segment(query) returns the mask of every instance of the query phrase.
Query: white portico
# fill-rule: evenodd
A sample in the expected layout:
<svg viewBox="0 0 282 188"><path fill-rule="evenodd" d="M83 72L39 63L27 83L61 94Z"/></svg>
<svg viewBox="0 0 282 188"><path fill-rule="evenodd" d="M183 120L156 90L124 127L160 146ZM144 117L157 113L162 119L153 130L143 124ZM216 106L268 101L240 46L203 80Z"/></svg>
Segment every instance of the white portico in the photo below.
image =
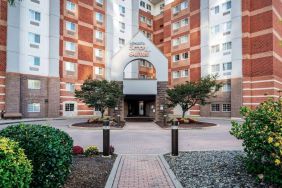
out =
<svg viewBox="0 0 282 188"><path fill-rule="evenodd" d="M120 107L120 114L122 118L131 117L149 117L158 121L161 117L163 112L163 107L165 100L165 92L167 88L168 76L168 63L167 59L157 47L148 39L144 36L142 32L138 32L128 44L127 44L112 58L110 67L110 80L114 80L120 82L123 87L124 98Z"/></svg>

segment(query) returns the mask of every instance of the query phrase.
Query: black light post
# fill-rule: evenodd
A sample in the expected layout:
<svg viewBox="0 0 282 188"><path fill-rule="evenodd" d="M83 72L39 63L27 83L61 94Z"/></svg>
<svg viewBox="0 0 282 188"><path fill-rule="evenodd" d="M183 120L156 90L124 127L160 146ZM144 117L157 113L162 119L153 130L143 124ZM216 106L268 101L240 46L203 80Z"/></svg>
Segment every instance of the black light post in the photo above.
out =
<svg viewBox="0 0 282 188"><path fill-rule="evenodd" d="M104 121L103 128L103 156L109 156L110 150L110 130L109 121Z"/></svg>
<svg viewBox="0 0 282 188"><path fill-rule="evenodd" d="M179 152L178 151L178 130L179 122L177 121L173 121L172 124L172 128L171 126L172 132L172 154L171 152L172 156L178 156Z"/></svg>

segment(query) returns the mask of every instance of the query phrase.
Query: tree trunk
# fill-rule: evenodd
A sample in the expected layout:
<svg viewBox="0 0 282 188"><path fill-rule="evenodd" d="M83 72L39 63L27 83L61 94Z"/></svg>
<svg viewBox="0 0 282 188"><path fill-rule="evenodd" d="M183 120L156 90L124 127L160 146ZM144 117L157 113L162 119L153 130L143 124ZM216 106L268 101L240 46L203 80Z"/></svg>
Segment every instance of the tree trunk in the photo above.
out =
<svg viewBox="0 0 282 188"><path fill-rule="evenodd" d="M186 117L185 116L185 114L187 110L183 110L182 108L182 118Z"/></svg>
<svg viewBox="0 0 282 188"><path fill-rule="evenodd" d="M104 118L104 114L105 110L101 110L101 118L103 119Z"/></svg>

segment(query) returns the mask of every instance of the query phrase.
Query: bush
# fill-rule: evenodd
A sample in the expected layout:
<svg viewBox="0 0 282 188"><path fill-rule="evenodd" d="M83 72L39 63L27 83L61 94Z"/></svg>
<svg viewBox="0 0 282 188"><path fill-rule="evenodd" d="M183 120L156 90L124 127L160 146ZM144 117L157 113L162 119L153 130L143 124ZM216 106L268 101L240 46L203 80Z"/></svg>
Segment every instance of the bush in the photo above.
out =
<svg viewBox="0 0 282 188"><path fill-rule="evenodd" d="M85 156L89 157L93 157L99 154L99 150L98 147L94 146L89 146L85 151L85 153L84 151Z"/></svg>
<svg viewBox="0 0 282 188"><path fill-rule="evenodd" d="M74 146L72 150L73 150L73 154L76 155L83 154L84 152L83 148L80 146Z"/></svg>
<svg viewBox="0 0 282 188"><path fill-rule="evenodd" d="M28 159L32 161L33 171L31 187L50 187L54 188L63 185L70 171L70 167L72 160L72 146L73 142L70 136L64 132L54 128L46 126L36 125L27 125L21 124L8 127L4 129L0 132L0 136L4 136L19 142L20 147L24 149Z"/></svg>
<svg viewBox="0 0 282 188"><path fill-rule="evenodd" d="M232 125L231 134L238 138L243 140L243 146L245 151L247 155L245 160L247 165L247 169L252 173L259 174L259 178L264 177L264 180L274 183L282 187L282 98L278 101L274 101L272 98L260 105L254 110L244 107L241 109L241 113L245 118L245 122L241 124L232 121Z"/></svg>
<svg viewBox="0 0 282 188"><path fill-rule="evenodd" d="M24 150L20 148L17 142L12 141L7 138L0 137L0 187L11 188L17 187L20 188L25 188L29 187L31 180L32 171L32 167L30 161L29 161L24 153Z"/></svg>

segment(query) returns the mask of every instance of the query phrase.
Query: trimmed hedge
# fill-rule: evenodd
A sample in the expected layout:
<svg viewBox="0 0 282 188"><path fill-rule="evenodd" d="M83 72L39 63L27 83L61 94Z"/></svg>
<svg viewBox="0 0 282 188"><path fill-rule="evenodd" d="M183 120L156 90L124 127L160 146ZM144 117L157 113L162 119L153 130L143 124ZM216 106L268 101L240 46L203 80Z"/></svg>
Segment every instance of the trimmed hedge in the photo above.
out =
<svg viewBox="0 0 282 188"><path fill-rule="evenodd" d="M249 171L257 175L261 179L278 185L279 187L282 186L282 99L276 100L270 99L261 104L254 110L244 107L241 109L241 113L245 118L245 122L242 124L234 122L232 124L231 134L238 138L243 140L244 149L247 155L245 159L246 164Z"/></svg>
<svg viewBox="0 0 282 188"><path fill-rule="evenodd" d="M18 143L11 140L7 138L1 137L0 138L0 187L7 188L15 188L13 187L21 188L25 188L29 187L31 181L32 171L32 166L30 161L29 161L24 153L24 149L20 148Z"/></svg>
<svg viewBox="0 0 282 188"><path fill-rule="evenodd" d="M31 187L50 187L54 188L59 187L64 184L65 181L69 174L72 161L72 151L73 141L71 137L64 132L54 128L46 126L36 125L29 125L21 124L8 127L0 131L0 136L7 137L15 141L19 142L20 147L24 149L28 159L32 161L33 169L32 180Z"/></svg>

